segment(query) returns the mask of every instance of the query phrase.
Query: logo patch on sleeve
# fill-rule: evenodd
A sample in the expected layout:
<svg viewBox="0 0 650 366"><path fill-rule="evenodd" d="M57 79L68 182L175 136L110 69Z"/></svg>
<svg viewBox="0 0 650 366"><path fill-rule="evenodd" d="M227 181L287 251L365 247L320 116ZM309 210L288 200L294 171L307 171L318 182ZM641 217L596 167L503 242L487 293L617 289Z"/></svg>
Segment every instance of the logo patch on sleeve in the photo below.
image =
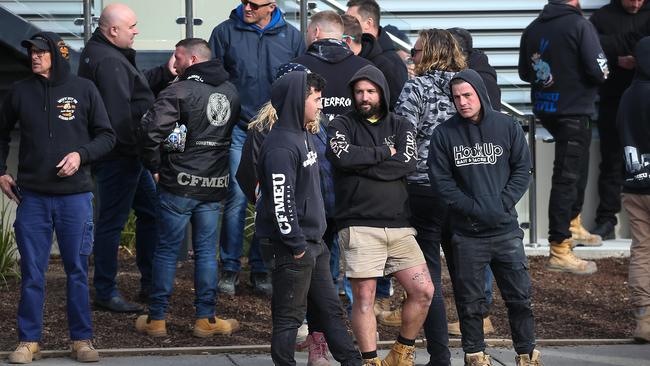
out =
<svg viewBox="0 0 650 366"><path fill-rule="evenodd" d="M71 97L63 97L57 101L56 107L59 112L58 118L65 121L70 121L75 119L75 113L78 102L75 98Z"/></svg>

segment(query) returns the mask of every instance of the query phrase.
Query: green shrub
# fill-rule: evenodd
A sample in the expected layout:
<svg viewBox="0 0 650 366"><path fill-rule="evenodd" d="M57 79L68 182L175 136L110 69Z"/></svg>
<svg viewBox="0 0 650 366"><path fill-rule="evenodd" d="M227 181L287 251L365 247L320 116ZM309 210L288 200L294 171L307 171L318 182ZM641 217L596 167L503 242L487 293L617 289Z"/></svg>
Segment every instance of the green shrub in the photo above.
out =
<svg viewBox="0 0 650 366"><path fill-rule="evenodd" d="M11 202L3 197L0 212L0 279L6 284L6 279L9 277L19 277L20 273L18 269L17 260L17 250L15 238L15 235L10 217L10 206Z"/></svg>
<svg viewBox="0 0 650 366"><path fill-rule="evenodd" d="M136 227L136 218L134 214L133 210L131 210L126 224L121 234L120 241L120 246L132 255L134 254L136 239L135 229Z"/></svg>

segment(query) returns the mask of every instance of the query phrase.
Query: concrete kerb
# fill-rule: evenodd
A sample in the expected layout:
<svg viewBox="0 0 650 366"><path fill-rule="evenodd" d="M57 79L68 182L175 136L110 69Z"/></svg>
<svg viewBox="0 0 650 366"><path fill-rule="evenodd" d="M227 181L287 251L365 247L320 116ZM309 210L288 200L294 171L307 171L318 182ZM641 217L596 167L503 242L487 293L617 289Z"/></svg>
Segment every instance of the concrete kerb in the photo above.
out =
<svg viewBox="0 0 650 366"><path fill-rule="evenodd" d="M271 345L236 345L235 346L189 347L135 348L98 349L101 357L122 357L151 355L166 356L191 355L234 354L243 354L270 353ZM548 346L592 346L613 345L636 344L633 339L537 339L537 345L541 347ZM67 350L41 350L42 358L54 358L69 357L71 351ZM486 339L486 345L489 347L512 347L512 341L509 339ZM377 345L379 349L388 349L395 341L379 341ZM461 347L461 343L459 338L454 338L449 340L449 347L454 348ZM426 348L426 342L423 338L416 341L416 347ZM6 359L11 352L7 351L5 352L0 352L0 360Z"/></svg>

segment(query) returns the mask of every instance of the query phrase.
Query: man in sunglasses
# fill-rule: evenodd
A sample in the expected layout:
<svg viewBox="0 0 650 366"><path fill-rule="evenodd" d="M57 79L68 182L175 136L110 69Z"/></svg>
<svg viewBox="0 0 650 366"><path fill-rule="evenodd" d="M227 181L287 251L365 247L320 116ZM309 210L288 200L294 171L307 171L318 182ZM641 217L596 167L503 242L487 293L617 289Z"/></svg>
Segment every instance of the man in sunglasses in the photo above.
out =
<svg viewBox="0 0 650 366"><path fill-rule="evenodd" d="M235 174L238 167L249 121L253 119L262 105L270 99L270 93L273 77L280 66L305 53L305 45L302 35L297 29L286 22L282 13L274 0L242 0L240 5L232 11L228 19L215 27L209 40L210 46L216 58L220 59L230 75L230 81L237 87L241 101L241 112L237 125L233 130L230 151L230 186L225 205L220 244L220 254L222 269L222 275L218 286L221 293L234 295L241 264L240 259L243 249L243 237L247 200L238 183ZM261 258L258 241L252 240L249 261L251 273L251 283L255 292L260 294L269 295L272 289L269 276Z"/></svg>

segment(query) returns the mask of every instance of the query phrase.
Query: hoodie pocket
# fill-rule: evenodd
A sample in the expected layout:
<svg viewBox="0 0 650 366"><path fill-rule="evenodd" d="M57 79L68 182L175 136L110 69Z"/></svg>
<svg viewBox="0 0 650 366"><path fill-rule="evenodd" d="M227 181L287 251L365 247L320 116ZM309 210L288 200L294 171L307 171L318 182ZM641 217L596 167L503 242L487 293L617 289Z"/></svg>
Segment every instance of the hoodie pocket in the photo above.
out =
<svg viewBox="0 0 650 366"><path fill-rule="evenodd" d="M492 227L506 220L509 214L504 207L500 193L499 195L485 195L476 197L475 200L478 207L477 213L475 219L480 223Z"/></svg>

